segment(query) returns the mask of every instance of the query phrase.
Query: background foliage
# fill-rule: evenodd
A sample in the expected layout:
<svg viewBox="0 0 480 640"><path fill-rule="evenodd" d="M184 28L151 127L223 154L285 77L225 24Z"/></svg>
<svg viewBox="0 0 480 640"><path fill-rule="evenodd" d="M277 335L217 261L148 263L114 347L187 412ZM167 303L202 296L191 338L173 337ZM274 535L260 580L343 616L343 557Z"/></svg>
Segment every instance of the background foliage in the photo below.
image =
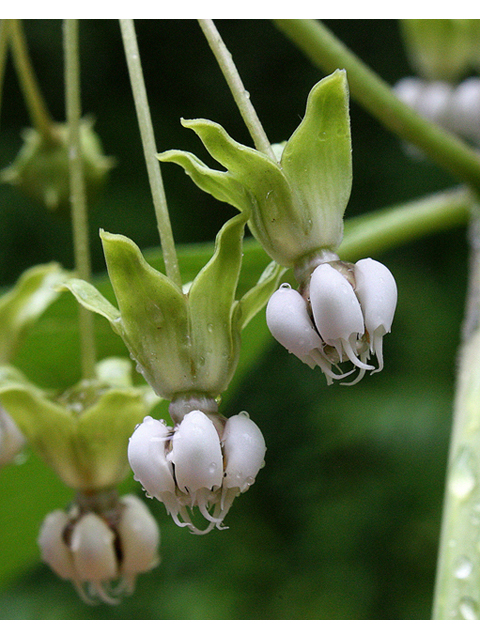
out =
<svg viewBox="0 0 480 640"><path fill-rule="evenodd" d="M356 387L327 386L318 370L312 371L270 339L261 313L244 337L244 362L221 409L228 415L246 409L264 432L268 448L265 466L253 487L235 503L225 522L231 528L198 538L174 526L161 504L148 501L162 528L162 565L139 580L135 594L117 607L83 605L72 588L39 562L36 541L39 525L48 511L66 506L72 495L34 454L28 453L21 464L5 468L0 474L0 618L9 619L414 619L430 617L451 413L456 354L463 311L467 257L464 229L428 238L381 256L398 281L399 304L392 335L385 339L386 368L380 375L368 376ZM128 235L154 259L158 258L158 237L118 25L116 20L83 20L81 26L83 111L94 114L106 153L119 161L99 203L91 210L91 239L95 274L108 296L98 228ZM136 26L159 152L171 148L187 149L207 158L196 136L180 126L180 118L206 117L218 122L238 141L251 144L223 78L195 20L139 20ZM287 139L302 117L308 91L322 75L266 20L219 20L217 26L231 52L271 142ZM351 102L354 180L347 218L453 185L451 178L428 162L407 155L402 144ZM70 225L6 186L0 186L0 286L10 286L27 266L56 259L69 269L73 266ZM182 246L182 268L186 280L205 261L217 230L235 212L198 190L177 166L161 165L176 239ZM65 293L41 319L16 361L39 385L65 388L79 377L75 303ZM410 73L395 20L338 20L326 24L390 84ZM54 118L64 120L62 37L60 20L26 20L25 26L39 80ZM11 63L7 64L0 134L0 168L9 165L21 143L19 131L29 123ZM125 354L124 346L98 317L99 355ZM247 243L246 258L252 263L246 275L256 274L267 261ZM130 477L124 489L140 491Z"/></svg>

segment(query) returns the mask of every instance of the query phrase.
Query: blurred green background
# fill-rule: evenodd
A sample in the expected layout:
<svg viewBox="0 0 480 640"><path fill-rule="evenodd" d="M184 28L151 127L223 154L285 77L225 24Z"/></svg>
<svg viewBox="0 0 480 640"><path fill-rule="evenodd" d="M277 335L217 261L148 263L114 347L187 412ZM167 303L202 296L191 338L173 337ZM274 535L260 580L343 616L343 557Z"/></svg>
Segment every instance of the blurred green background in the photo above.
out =
<svg viewBox="0 0 480 640"><path fill-rule="evenodd" d="M385 370L353 387L327 386L319 370L312 371L268 338L262 313L244 339L246 363L221 407L226 416L246 409L264 432L268 447L266 464L253 487L235 502L225 523L231 528L198 538L172 524L161 504L148 501L162 528L162 565L139 579L135 594L116 607L89 607L81 602L72 588L39 562L36 541L39 525L48 511L66 506L72 496L34 454L0 472L0 619L422 619L430 617L450 424L456 355L463 312L467 267L467 242L464 228L432 236L379 257L396 276L400 300L392 334L385 339ZM101 199L90 212L93 266L100 279L105 270L97 229L128 235L144 250L158 245L156 226L117 20L83 20L80 25L83 112L93 114L106 153L118 159ZM199 27L194 20L151 20L135 21L158 149L185 148L208 160L196 135L180 126L180 118L206 117L222 124L237 141L252 143ZM266 20L219 20L216 24L232 54L271 142L287 139L302 118L308 91L323 76ZM354 177L347 218L453 186L452 178L426 160L410 157L400 142L351 101ZM73 267L70 221L58 219L7 185L0 185L0 286L11 285L27 266L52 260ZM64 296L45 315L21 351L17 362L37 383L52 387L72 384L79 377L75 306ZM177 166L165 165L162 169L176 242L187 245L209 242L234 211L198 190ZM328 20L325 24L390 84L411 73L395 20ZM62 39L61 20L25 20L25 27L37 75L54 118L64 120ZM30 125L10 60L6 72L0 127L0 167L9 166L21 144L20 129ZM127 353L102 319L97 321L100 354ZM196 244L182 259L188 270ZM140 490L129 478L125 490Z"/></svg>

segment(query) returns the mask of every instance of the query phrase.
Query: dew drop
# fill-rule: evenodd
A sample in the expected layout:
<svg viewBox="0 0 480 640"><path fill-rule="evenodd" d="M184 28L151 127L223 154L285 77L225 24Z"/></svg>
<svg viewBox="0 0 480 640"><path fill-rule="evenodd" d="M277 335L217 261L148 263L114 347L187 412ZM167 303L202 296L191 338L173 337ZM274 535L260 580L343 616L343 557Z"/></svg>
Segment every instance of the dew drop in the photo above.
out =
<svg viewBox="0 0 480 640"><path fill-rule="evenodd" d="M473 568L473 564L471 560L465 556L461 556L458 561L455 570L454 574L457 579L463 580L467 578L471 575Z"/></svg>
<svg viewBox="0 0 480 640"><path fill-rule="evenodd" d="M283 283L280 285L280 289L291 289L291 285L288 283Z"/></svg>
<svg viewBox="0 0 480 640"><path fill-rule="evenodd" d="M453 464L452 472L449 484L449 490L454 496L460 500L464 500L470 495L476 484L476 478L473 469L474 465L473 456L469 450L464 447L459 453Z"/></svg>
<svg viewBox="0 0 480 640"><path fill-rule="evenodd" d="M477 603L472 599L467 597L463 597L460 602L458 609L461 619L468 620L478 620L478 608Z"/></svg>
<svg viewBox="0 0 480 640"><path fill-rule="evenodd" d="M242 411L238 414L247 418L250 418L250 416L248 412L246 411Z"/></svg>

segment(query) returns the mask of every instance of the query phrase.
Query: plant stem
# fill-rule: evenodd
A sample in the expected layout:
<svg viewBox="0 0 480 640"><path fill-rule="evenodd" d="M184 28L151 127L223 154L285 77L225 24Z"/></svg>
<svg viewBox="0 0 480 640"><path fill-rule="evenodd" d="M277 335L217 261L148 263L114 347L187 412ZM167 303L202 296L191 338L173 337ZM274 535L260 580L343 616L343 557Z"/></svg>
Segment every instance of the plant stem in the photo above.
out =
<svg viewBox="0 0 480 640"><path fill-rule="evenodd" d="M180 271L175 246L159 163L156 157L157 152L153 128L143 75L133 19L121 19L120 23L126 57L139 125L155 211L164 259L166 274L177 286L182 287Z"/></svg>
<svg viewBox="0 0 480 640"><path fill-rule="evenodd" d="M344 239L340 245L339 252L341 257L353 261L364 256L366 251L370 254L377 254L390 249L407 244L427 235L466 224L469 219L473 199L470 191L464 187L457 187L446 191L430 195L414 201L372 212L367 213L345 221L345 228Z"/></svg>
<svg viewBox="0 0 480 640"><path fill-rule="evenodd" d="M57 141L55 126L41 92L28 54L28 50L21 20L13 19L9 19L5 21L8 26L13 57L18 77L24 96L32 124L37 131L46 141L54 143Z"/></svg>
<svg viewBox="0 0 480 640"><path fill-rule="evenodd" d="M389 86L358 58L319 21L306 19L273 20L279 29L320 68L329 74L338 68L346 69L350 89L353 97L389 130L423 150L431 159L479 192L480 190L480 162L478 153L454 135L424 118L397 98Z"/></svg>
<svg viewBox="0 0 480 640"><path fill-rule="evenodd" d="M2 19L0 22L0 114L1 112L1 105L2 101L3 85L6 62L8 47L8 30L9 32L8 24L8 20Z"/></svg>
<svg viewBox="0 0 480 640"><path fill-rule="evenodd" d="M479 474L480 452L480 254L480 214L477 204L472 213L472 221L470 227L471 255L470 278L462 343L459 354L452 432L447 473L433 613L434 619L478 619L480 615L480 564L479 541L480 511L480 479Z"/></svg>
<svg viewBox="0 0 480 640"><path fill-rule="evenodd" d="M64 24L65 80L66 110L68 129L68 149L70 184L70 193L75 263L77 277L87 281L91 281L91 273L86 195L81 148L80 129L81 110L80 93L80 79L78 33L78 19L65 19ZM79 323L81 350L82 372L83 378L93 378L96 359L93 313L79 305Z"/></svg>
<svg viewBox="0 0 480 640"><path fill-rule="evenodd" d="M203 31L211 49L215 56L245 123L257 149L270 157L276 162L277 160L261 123L250 100L249 95L244 86L231 55L223 41L213 21L209 20L199 19L198 22Z"/></svg>

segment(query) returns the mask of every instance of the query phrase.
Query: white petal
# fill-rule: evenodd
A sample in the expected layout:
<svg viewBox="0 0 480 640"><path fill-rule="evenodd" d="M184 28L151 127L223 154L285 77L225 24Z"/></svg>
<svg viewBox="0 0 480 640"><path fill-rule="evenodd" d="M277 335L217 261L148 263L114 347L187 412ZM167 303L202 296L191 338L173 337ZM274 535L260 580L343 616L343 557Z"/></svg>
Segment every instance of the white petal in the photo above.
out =
<svg viewBox="0 0 480 640"><path fill-rule="evenodd" d="M142 423L136 428L129 441L128 450L128 458L136 480L140 482L149 496L153 496L165 503L165 494L175 494L175 484L172 472L172 466L166 457L165 445L172 433L164 421L156 420L147 416Z"/></svg>
<svg viewBox="0 0 480 640"><path fill-rule="evenodd" d="M168 457L175 464L175 476L178 487L183 491L193 493L202 488L210 489L221 486L223 473L223 462L219 437L214 425L210 419L202 412L198 410L194 410L186 415L174 433L172 450Z"/></svg>
<svg viewBox="0 0 480 640"><path fill-rule="evenodd" d="M80 580L97 583L117 578L117 560L114 545L115 535L103 519L93 513L87 513L80 518L73 528L71 543L71 547L76 571Z"/></svg>
<svg viewBox="0 0 480 640"><path fill-rule="evenodd" d="M312 362L309 353L315 349L321 349L322 342L314 327L307 310L307 304L299 292L288 287L281 287L270 297L266 311L266 321L269 329L275 339L290 352L311 366Z"/></svg>
<svg viewBox="0 0 480 640"><path fill-rule="evenodd" d="M145 572L157 565L159 560L158 549L160 538L159 528L157 522L141 499L133 495L126 495L121 498L120 502L125 506L117 529L119 534L122 553L122 560L120 572L122 576L129 575L134 575Z"/></svg>
<svg viewBox="0 0 480 640"><path fill-rule="evenodd" d="M257 474L264 464L264 458L266 450L264 437L256 424L246 414L240 414L231 417L227 420L222 440L226 462L225 476L222 487L228 488L237 487L243 493L253 483Z"/></svg>
<svg viewBox="0 0 480 640"><path fill-rule="evenodd" d="M310 285L310 295L312 310L316 326L323 340L328 344L334 346L338 349L339 341L345 341L350 344L351 338L364 333L364 324L362 310L352 287L346 278L336 269L325 263L317 267L311 276Z"/></svg>
<svg viewBox="0 0 480 640"><path fill-rule="evenodd" d="M366 258L357 262L355 266L356 293L363 310L366 328L370 336L371 345L372 347L374 334L381 335L390 332L397 303L397 288L395 280L388 268L381 263L370 258Z"/></svg>
<svg viewBox="0 0 480 640"><path fill-rule="evenodd" d="M38 542L41 552L42 560L48 564L61 578L71 580L76 579L72 553L63 539L63 533L69 522L69 517L63 510L56 510L46 516L41 526L39 534Z"/></svg>

